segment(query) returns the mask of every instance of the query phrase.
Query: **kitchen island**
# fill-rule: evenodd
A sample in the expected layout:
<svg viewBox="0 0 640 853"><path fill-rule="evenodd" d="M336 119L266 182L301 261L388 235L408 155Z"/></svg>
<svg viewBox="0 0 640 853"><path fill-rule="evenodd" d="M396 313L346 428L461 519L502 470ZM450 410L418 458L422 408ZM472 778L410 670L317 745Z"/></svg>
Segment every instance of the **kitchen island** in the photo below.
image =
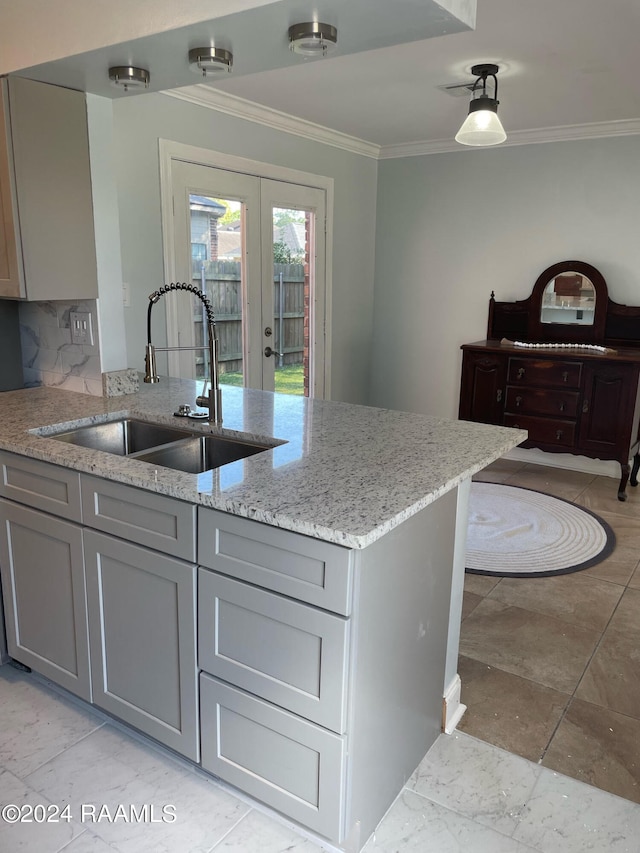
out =
<svg viewBox="0 0 640 853"><path fill-rule="evenodd" d="M443 696L456 705L456 664L462 590L467 495L471 476L526 438L524 431L227 387L223 391L223 433L276 446L214 470L192 474L59 441L51 434L76 426L128 417L214 435L220 428L173 417L179 405L195 400L196 382L165 380L131 395L107 399L42 388L5 393L0 441L2 461L2 575L10 655L178 752L317 835L346 850L359 850L443 727ZM52 623L43 629L42 600L46 600ZM56 565L56 546L65 541ZM457 711L444 706L447 719Z"/></svg>

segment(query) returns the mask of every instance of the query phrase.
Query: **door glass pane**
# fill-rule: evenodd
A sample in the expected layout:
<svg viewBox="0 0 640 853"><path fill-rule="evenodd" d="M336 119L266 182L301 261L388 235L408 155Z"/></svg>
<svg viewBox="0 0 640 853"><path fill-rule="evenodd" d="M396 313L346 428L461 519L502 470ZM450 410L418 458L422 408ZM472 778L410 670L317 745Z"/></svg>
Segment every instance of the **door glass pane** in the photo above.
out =
<svg viewBox="0 0 640 853"><path fill-rule="evenodd" d="M244 242L242 203L236 200L189 194L190 216L192 283L208 296L212 304L219 343L219 378L221 384L244 385L243 308L244 271L242 247ZM207 346L206 315L202 301L193 296L193 318L195 346ZM196 378L204 379L209 376L208 353L207 349L196 352Z"/></svg>
<svg viewBox="0 0 640 853"><path fill-rule="evenodd" d="M312 286L309 262L313 229L312 212L303 210L273 207L273 219L274 347L278 355L274 356L275 392L309 396L310 381L309 372L309 328L310 293Z"/></svg>

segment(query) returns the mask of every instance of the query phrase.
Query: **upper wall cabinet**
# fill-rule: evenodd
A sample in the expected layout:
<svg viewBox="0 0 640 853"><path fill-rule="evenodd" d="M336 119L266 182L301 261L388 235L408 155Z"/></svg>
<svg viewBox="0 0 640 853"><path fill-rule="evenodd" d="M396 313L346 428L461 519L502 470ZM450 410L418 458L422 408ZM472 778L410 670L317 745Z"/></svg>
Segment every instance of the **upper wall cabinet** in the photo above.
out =
<svg viewBox="0 0 640 853"><path fill-rule="evenodd" d="M97 274L86 104L84 93L20 78L1 80L0 127L0 297L28 299L33 301L87 299L97 298Z"/></svg>

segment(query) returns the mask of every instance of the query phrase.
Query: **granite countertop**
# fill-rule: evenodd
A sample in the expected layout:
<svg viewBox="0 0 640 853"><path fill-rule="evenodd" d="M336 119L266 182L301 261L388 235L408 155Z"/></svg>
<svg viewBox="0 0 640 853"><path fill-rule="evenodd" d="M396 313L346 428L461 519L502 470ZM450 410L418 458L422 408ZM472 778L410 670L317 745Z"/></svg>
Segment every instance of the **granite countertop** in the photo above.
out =
<svg viewBox="0 0 640 853"><path fill-rule="evenodd" d="M468 422L447 420L388 410L223 386L223 427L213 427L206 423L172 417L180 403L193 405L201 383L165 378L158 385L142 385L138 393L109 398L96 397L45 387L6 392L1 397L0 449L9 451L231 513L349 547L362 549L527 438L525 431ZM203 474L188 474L132 459L72 445L45 436L66 427L114 419L125 416L164 423L202 433L224 432L256 439L273 438L285 442L274 448Z"/></svg>

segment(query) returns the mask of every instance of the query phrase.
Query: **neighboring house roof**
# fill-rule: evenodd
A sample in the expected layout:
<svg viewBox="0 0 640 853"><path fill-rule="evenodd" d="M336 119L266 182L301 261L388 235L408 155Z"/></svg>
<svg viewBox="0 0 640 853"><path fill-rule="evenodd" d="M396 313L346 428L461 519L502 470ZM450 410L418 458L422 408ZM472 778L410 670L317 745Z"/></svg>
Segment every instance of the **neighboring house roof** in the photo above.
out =
<svg viewBox="0 0 640 853"><path fill-rule="evenodd" d="M227 209L226 206L209 197L191 194L190 195L190 209L204 211L217 218L221 217L225 214Z"/></svg>
<svg viewBox="0 0 640 853"><path fill-rule="evenodd" d="M274 226L273 231L273 238L274 242L281 242L291 251L293 255L300 255L304 254L305 248L305 222L290 222L280 226Z"/></svg>

